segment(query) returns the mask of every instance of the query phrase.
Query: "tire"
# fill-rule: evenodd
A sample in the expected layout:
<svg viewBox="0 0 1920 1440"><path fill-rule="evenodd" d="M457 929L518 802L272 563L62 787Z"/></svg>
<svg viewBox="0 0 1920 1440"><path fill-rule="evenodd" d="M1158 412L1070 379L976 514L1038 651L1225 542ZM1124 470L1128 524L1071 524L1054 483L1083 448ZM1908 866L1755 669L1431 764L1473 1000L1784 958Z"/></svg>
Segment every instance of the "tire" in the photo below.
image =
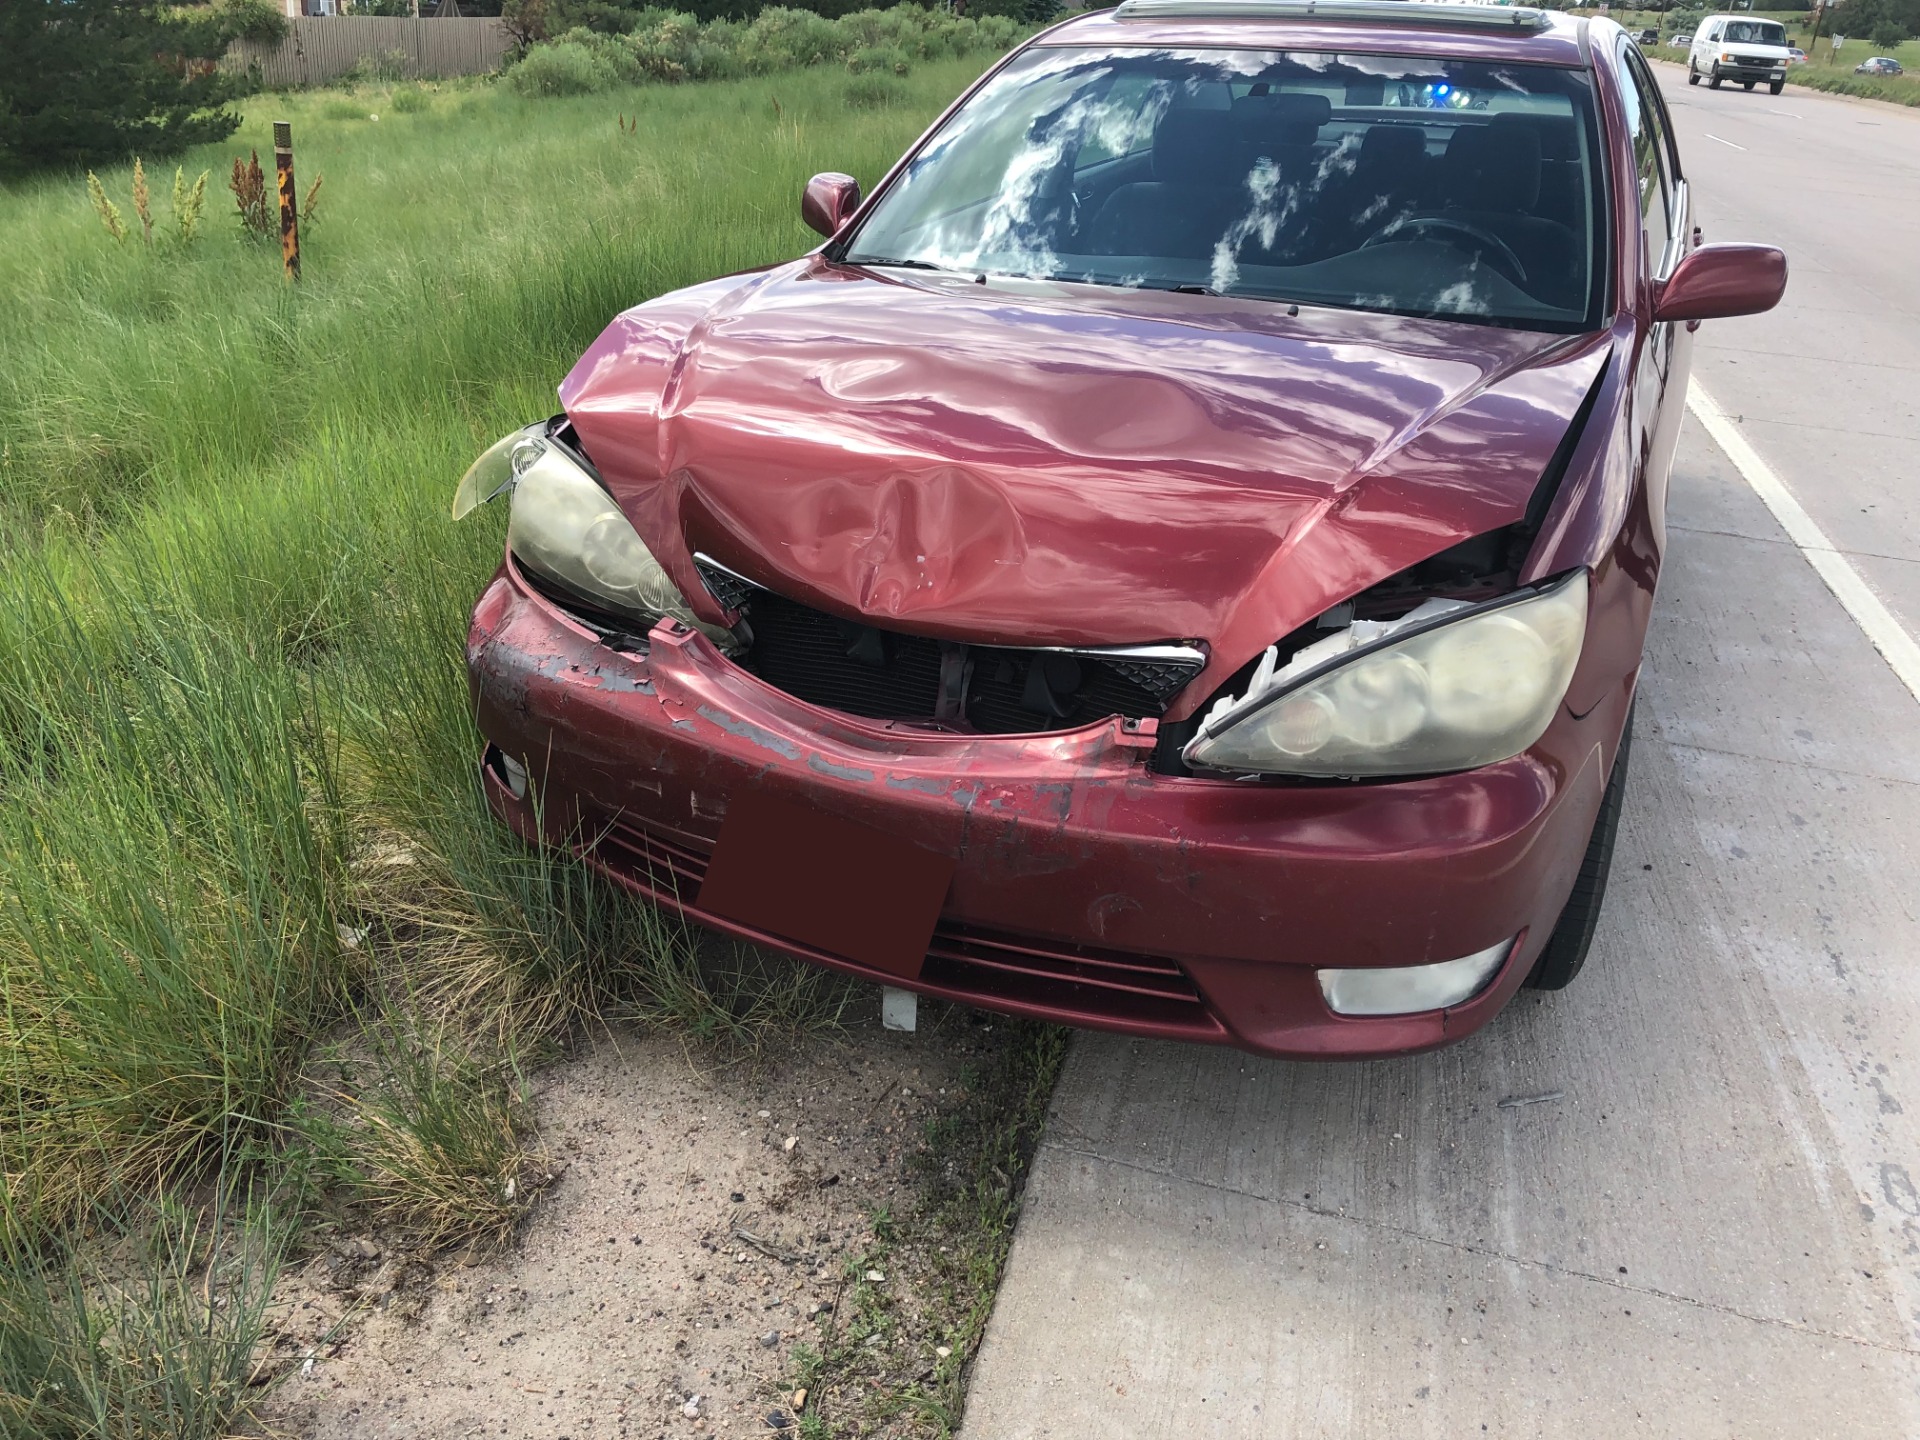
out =
<svg viewBox="0 0 1920 1440"><path fill-rule="evenodd" d="M1723 81L1723 77L1720 75L1716 66L1714 70L1710 73L1709 87L1716 90L1722 87Z"/></svg>
<svg viewBox="0 0 1920 1440"><path fill-rule="evenodd" d="M1700 74L1689 64L1688 84L1691 86L1697 86L1700 82Z"/></svg>
<svg viewBox="0 0 1920 1440"><path fill-rule="evenodd" d="M1633 717L1630 710L1610 777L1580 871L1557 923L1525 984L1529 989L1560 990L1572 982L1584 966L1599 919L1611 866L1628 773Z"/></svg>
<svg viewBox="0 0 1920 1440"><path fill-rule="evenodd" d="M1769 94L1777 96L1782 93L1784 86L1784 81L1774 81L1769 83Z"/></svg>

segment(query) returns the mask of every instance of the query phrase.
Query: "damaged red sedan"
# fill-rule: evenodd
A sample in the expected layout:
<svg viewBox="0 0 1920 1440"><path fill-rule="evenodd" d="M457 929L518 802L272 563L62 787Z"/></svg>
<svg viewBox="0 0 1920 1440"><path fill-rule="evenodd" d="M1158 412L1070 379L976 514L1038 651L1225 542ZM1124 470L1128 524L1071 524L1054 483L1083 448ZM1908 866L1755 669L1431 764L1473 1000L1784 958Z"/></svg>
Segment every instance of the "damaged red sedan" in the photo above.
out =
<svg viewBox="0 0 1920 1440"><path fill-rule="evenodd" d="M569 847L629 888L704 924L872 980L1010 1013L1292 1056L1376 1056L1445 1044L1487 1022L1522 985L1566 985L1592 940L1620 810L1635 686L1665 540L1663 509L1697 321L1770 308L1784 289L1785 259L1770 247L1699 244L1671 124L1647 65L1619 26L1523 9L1342 0L1132 0L1046 31L1002 61L950 109L863 201L849 176L816 176L802 212L828 243L798 260L665 295L618 316L562 385L564 414L502 439L467 474L454 511L510 494L507 556L474 610L467 652L491 803L528 840Z"/></svg>

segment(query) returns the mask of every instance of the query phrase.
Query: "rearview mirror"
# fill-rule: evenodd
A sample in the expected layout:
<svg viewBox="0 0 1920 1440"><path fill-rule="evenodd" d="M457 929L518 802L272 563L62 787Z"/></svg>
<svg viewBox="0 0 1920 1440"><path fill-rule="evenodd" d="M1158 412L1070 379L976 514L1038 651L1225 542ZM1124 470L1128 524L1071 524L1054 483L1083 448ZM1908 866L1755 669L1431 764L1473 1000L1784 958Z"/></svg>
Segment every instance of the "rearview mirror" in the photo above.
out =
<svg viewBox="0 0 1920 1440"><path fill-rule="evenodd" d="M861 195L858 182L851 176L836 171L814 175L808 182L803 193L801 212L804 223L823 236L832 237L859 206Z"/></svg>
<svg viewBox="0 0 1920 1440"><path fill-rule="evenodd" d="M1658 321L1695 321L1760 313L1772 309L1782 297L1787 279L1787 262L1783 252L1772 246L1730 243L1701 245L1682 259L1656 294L1654 318Z"/></svg>

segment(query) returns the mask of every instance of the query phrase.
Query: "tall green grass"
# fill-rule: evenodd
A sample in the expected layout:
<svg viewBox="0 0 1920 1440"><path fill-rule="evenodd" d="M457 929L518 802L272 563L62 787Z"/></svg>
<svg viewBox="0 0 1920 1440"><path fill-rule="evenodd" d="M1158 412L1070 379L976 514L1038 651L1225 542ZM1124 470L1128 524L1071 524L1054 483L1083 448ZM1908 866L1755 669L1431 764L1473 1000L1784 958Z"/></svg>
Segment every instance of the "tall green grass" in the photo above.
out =
<svg viewBox="0 0 1920 1440"><path fill-rule="evenodd" d="M344 1184L426 1238L504 1232L525 1204L508 1192L525 1134L513 1064L609 1001L720 1034L832 1003L828 982L729 985L696 964L688 936L563 859L526 851L486 820L462 666L465 610L499 554L501 515L447 523L449 490L472 454L505 430L553 411L555 383L613 313L670 288L798 253L814 241L796 216L805 177L832 168L872 181L985 59L924 65L882 109L848 104L846 71L532 102L497 84L341 95L255 98L232 142L185 157L188 177L266 143L270 120L291 120L301 181L326 174L317 220L303 231L304 280L287 286L275 250L243 240L217 188L198 245L115 243L98 224L78 175L0 191L0 1071L7 1089L0 1115L0 1418L35 1414L55 1349L74 1377L110 1352L72 1350L105 1305L137 1334L190 1313L164 1284L143 1307L85 1280L67 1244L103 1223L136 1224L141 1203L225 1176L299 1174ZM168 1429L133 1391L101 1400L115 1424L63 1412L56 1434L218 1434L243 1396L225 1379L206 1413ZM370 1055L376 1078L322 1125L314 1120L313 1058L341 1045ZM208 1330L195 1359L231 1379L235 1337Z"/></svg>

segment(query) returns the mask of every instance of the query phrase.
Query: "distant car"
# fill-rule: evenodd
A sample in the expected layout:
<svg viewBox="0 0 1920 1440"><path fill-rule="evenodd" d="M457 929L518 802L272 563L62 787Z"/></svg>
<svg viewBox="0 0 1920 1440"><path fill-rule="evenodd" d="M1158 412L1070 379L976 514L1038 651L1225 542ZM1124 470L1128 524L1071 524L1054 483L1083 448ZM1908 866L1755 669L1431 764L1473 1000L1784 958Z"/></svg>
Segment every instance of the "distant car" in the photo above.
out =
<svg viewBox="0 0 1920 1440"><path fill-rule="evenodd" d="M1647 28L1638 32L1637 43L1643 46L1654 46L1658 44L1659 36L1657 29Z"/></svg>
<svg viewBox="0 0 1920 1440"><path fill-rule="evenodd" d="M559 388L565 414L504 437L461 480L455 515L511 491L506 555L474 611L466 649L489 804L521 837L571 848L611 880L703 924L875 981L1013 1014L1298 1056L1405 1054L1470 1035L1527 984L1558 989L1579 969L1595 930L1625 782L1628 720L1664 545L1663 501L1691 363L1690 321L1769 310L1786 284L1786 259L1769 246L1698 243L1662 90L1630 36L1611 22L1531 9L1371 0L1133 0L1044 31L981 79L864 200L849 174L814 176L800 209L826 243L803 257L661 295L618 316Z"/></svg>
<svg viewBox="0 0 1920 1440"><path fill-rule="evenodd" d="M1807 53L1797 47L1789 47L1788 58L1788 64L1801 64L1808 63Z"/></svg>
<svg viewBox="0 0 1920 1440"><path fill-rule="evenodd" d="M1689 34L1676 33L1668 42L1669 48L1687 49L1691 47L1693 36Z"/></svg>
<svg viewBox="0 0 1920 1440"><path fill-rule="evenodd" d="M1897 61L1889 57L1872 57L1855 67L1854 74L1896 76L1904 74L1903 66Z"/></svg>

